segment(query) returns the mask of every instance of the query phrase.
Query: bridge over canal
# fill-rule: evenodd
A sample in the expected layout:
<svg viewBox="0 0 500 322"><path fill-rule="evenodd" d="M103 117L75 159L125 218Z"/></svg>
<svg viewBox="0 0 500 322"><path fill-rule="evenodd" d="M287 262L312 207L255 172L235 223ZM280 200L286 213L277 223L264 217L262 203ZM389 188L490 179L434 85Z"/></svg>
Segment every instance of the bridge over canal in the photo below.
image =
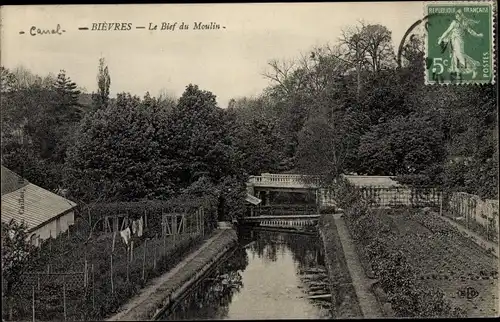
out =
<svg viewBox="0 0 500 322"><path fill-rule="evenodd" d="M335 201L332 194L329 190L322 188L319 183L318 177L298 174L275 174L265 173L260 176L251 176L247 184L247 201L253 205L247 215L240 222L247 225L264 227L297 228L316 226L319 216L319 209L323 207L335 206ZM389 177L381 176L367 176L345 175L346 179L358 187L374 186L379 187L393 187L400 185ZM306 204L273 204L270 195L273 192L284 193L300 193L308 196L312 196Z"/></svg>
<svg viewBox="0 0 500 322"><path fill-rule="evenodd" d="M262 201L264 205L269 204L270 199L269 196L272 191L282 192L305 193L303 194L313 193L315 197L315 203L319 206L335 206L335 201L330 191L320 187L318 177L299 174L276 174L264 173L259 176L251 176L247 184L247 190L248 194ZM361 187L375 187L379 188L398 187L402 186L388 176L371 176L343 175L347 180L356 186Z"/></svg>
<svg viewBox="0 0 500 322"><path fill-rule="evenodd" d="M335 196L331 190L322 188L317 177L298 174L275 174L265 173L260 176L251 176L247 184L247 202L252 205L247 217L262 216L278 216L291 215L297 216L302 215L306 216L318 214L321 208L336 207ZM435 187L410 187L401 185L389 176L373 176L343 175L350 183L359 188L362 196L370 202L371 207L420 206L439 207L442 200L442 193ZM306 196L305 200L306 204L297 205L293 204L275 204L270 194L283 193L298 193ZM294 217L295 221L304 224L309 222L305 218ZM275 217L277 221L272 224L277 224L285 219ZM286 221L286 225L290 225L290 221ZM273 220L267 217L266 220ZM293 209L298 207L303 209Z"/></svg>

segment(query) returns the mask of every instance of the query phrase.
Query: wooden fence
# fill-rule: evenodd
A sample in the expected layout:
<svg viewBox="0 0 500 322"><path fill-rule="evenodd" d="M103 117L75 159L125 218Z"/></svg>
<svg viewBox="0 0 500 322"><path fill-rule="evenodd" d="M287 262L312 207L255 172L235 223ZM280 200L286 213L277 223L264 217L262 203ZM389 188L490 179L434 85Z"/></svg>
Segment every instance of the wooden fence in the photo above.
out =
<svg viewBox="0 0 500 322"><path fill-rule="evenodd" d="M461 192L454 192L449 196L449 200L446 204L445 213L447 215L467 228L478 233L490 241L497 242L499 234L499 204L498 200L482 200L479 196Z"/></svg>
<svg viewBox="0 0 500 322"><path fill-rule="evenodd" d="M202 207L191 212L163 213L159 216L150 217L145 233L142 237L133 237L127 245L117 231L101 232L85 243L81 242L72 244L75 252L81 254L80 261L76 263L66 259L64 254L52 254L49 261L58 267L54 270L50 264L45 271L27 273L19 289L14 306L14 318L26 320L75 320L102 319L112 302L121 304L131 296L132 289L143 286L146 281L163 273L169 269L185 256L186 252L213 229L207 219L209 217ZM54 240L55 245L65 245L67 252L69 242L68 237L60 237L66 239L66 245L62 240ZM73 272L60 271L65 268ZM53 247L55 253L58 247Z"/></svg>

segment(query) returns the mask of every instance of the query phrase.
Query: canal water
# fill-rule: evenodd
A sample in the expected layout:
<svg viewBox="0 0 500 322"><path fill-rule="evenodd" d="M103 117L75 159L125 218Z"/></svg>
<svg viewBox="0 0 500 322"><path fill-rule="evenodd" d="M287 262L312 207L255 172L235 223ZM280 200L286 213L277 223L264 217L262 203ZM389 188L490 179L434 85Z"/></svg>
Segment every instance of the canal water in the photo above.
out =
<svg viewBox="0 0 500 322"><path fill-rule="evenodd" d="M318 236L284 232L273 232L262 230L248 230L240 232L240 242L232 254L209 273L181 299L164 313L160 320L227 319L284 319L289 318L318 319L331 317L331 301L328 278L324 264L323 248Z"/></svg>

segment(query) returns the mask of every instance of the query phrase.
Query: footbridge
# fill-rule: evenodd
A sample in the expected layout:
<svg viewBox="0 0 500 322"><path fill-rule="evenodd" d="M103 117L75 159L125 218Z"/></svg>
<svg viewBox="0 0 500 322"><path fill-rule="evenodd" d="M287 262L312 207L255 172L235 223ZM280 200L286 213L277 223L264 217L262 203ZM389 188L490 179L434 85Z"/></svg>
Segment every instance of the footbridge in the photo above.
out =
<svg viewBox="0 0 500 322"><path fill-rule="evenodd" d="M343 175L343 177L352 184L360 189L362 196L370 200L373 206L381 207L406 205L421 206L439 206L441 199L441 193L436 187L408 187L400 184L390 176ZM276 174L264 173L259 176L251 176L247 183L247 187L248 201L255 206L263 206L270 205L270 192L299 192L313 195L315 203L318 208L334 206L336 205L335 197L332 190L323 188L318 177L299 174Z"/></svg>
<svg viewBox="0 0 500 322"><path fill-rule="evenodd" d="M247 185L247 191L249 198L259 201L251 203L257 204L262 201L262 205L270 205L269 198L271 192L296 192L308 194L313 194L317 207L332 206L336 205L332 191L321 187L319 177L315 176L299 174L278 174L264 173L259 176L250 176ZM398 189L400 190L404 188L390 176L374 176L352 175L343 175L343 178L347 179L350 183L362 189L367 195L371 195L375 194L377 198L381 199L393 198L394 192Z"/></svg>
<svg viewBox="0 0 500 322"><path fill-rule="evenodd" d="M248 225L264 227L297 228L315 226L319 218L319 208L336 207L336 202L332 191L321 186L319 177L299 174L276 174L264 173L259 176L251 176L247 184L247 200L250 206L246 216L240 222ZM378 206L383 206L405 204L412 204L423 197L402 186L388 176L370 176L344 175L343 177L353 184L361 189L363 196L373 199ZM276 200L271 200L271 193L275 194L282 192L302 193L311 198L303 198L309 203L301 205L291 205L276 204ZM431 203L437 203L434 192L430 197Z"/></svg>

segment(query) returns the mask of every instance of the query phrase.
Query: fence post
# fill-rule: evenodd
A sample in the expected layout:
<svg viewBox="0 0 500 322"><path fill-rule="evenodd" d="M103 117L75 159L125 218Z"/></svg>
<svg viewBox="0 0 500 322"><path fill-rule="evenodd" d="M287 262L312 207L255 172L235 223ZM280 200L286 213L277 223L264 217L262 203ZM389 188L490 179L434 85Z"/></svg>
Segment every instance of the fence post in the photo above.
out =
<svg viewBox="0 0 500 322"><path fill-rule="evenodd" d="M444 215L443 214L443 193L441 190L440 197L440 216Z"/></svg>
<svg viewBox="0 0 500 322"><path fill-rule="evenodd" d="M68 320L67 319L66 304L66 292L65 279L65 275L63 275L63 303L64 321Z"/></svg>
<svg viewBox="0 0 500 322"><path fill-rule="evenodd" d="M91 266L92 274L92 300L93 310L95 310L95 282L94 269L94 265L92 262Z"/></svg>
<svg viewBox="0 0 500 322"><path fill-rule="evenodd" d="M127 267L126 271L127 275L126 276L127 284L129 281L129 273L130 257L130 251L131 247L127 247L127 253L126 264L127 262L126 269Z"/></svg>
<svg viewBox="0 0 500 322"><path fill-rule="evenodd" d="M470 215L469 211L470 211L469 203L469 199L467 197L466 201L466 205L465 209L466 217L467 218L466 223L467 229L469 229L469 225Z"/></svg>
<svg viewBox="0 0 500 322"><path fill-rule="evenodd" d="M147 242L147 238L144 243L144 248L142 268L142 278L144 282L145 279L145 262L146 258Z"/></svg>
<svg viewBox="0 0 500 322"><path fill-rule="evenodd" d="M37 284L38 286L38 291L40 291L40 277L41 273L39 273L37 274L38 278L38 282Z"/></svg>
<svg viewBox="0 0 500 322"><path fill-rule="evenodd" d="M84 264L84 287L86 288L88 284L88 266L87 259L85 259Z"/></svg>
<svg viewBox="0 0 500 322"><path fill-rule="evenodd" d="M489 241L489 226L490 220L488 216L486 219L486 240Z"/></svg>
<svg viewBox="0 0 500 322"><path fill-rule="evenodd" d="M133 256L134 257L133 255L134 247L134 241L131 241L130 254L130 262L134 261L133 260Z"/></svg>
<svg viewBox="0 0 500 322"><path fill-rule="evenodd" d="M158 234L156 234L155 239L154 248L153 246L154 252L154 258L153 265L153 269L156 270L156 263L157 259L156 258L157 248Z"/></svg>
<svg viewBox="0 0 500 322"><path fill-rule="evenodd" d="M202 208L201 213L201 222L202 236L204 236L204 232L205 226L204 228L205 224L204 226L205 222L205 219L204 221L205 217L204 211Z"/></svg>
<svg viewBox="0 0 500 322"><path fill-rule="evenodd" d="M32 321L35 322L35 288L33 285L32 290Z"/></svg>
<svg viewBox="0 0 500 322"><path fill-rule="evenodd" d="M110 271L111 287L111 293L114 294L114 290L113 275L113 254L111 251L110 258Z"/></svg>

